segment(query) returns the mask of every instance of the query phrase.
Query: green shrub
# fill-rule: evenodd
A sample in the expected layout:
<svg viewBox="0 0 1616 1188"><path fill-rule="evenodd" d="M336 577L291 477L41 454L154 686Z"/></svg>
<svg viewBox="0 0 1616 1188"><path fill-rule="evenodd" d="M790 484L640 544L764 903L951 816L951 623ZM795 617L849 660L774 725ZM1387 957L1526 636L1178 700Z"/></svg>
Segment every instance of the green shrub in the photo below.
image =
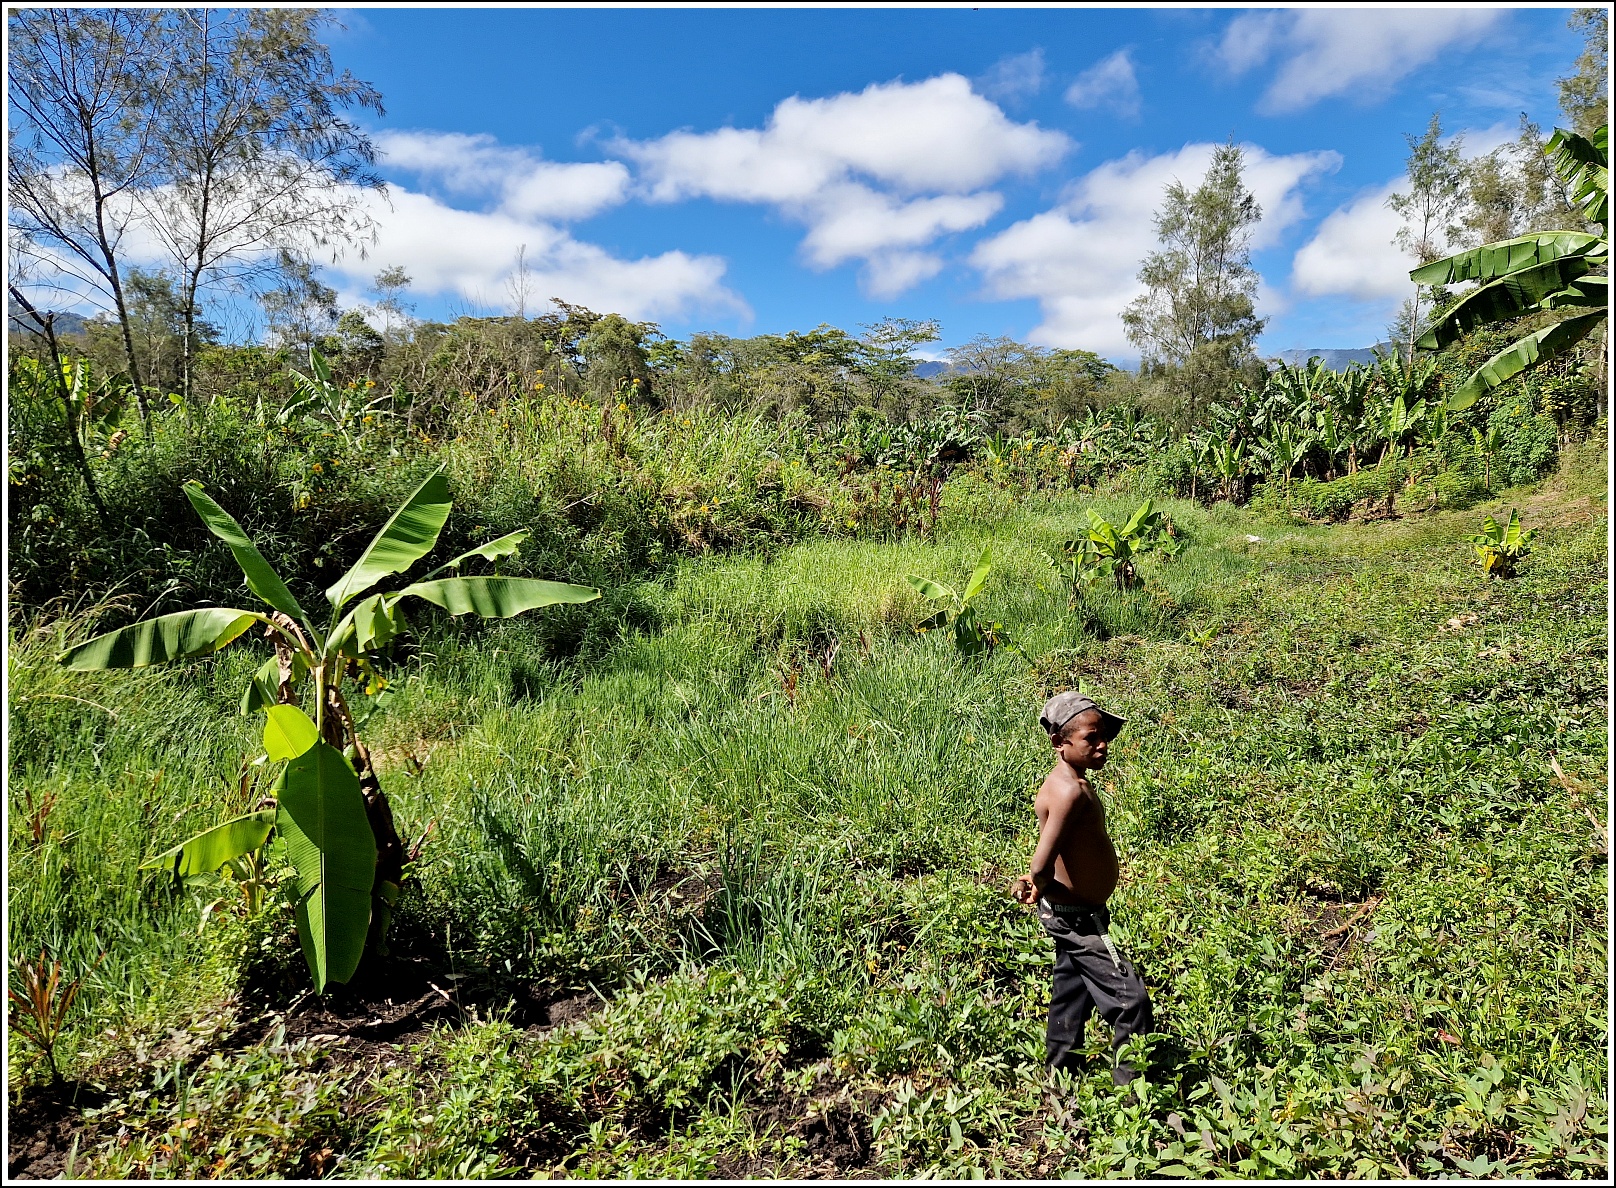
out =
<svg viewBox="0 0 1616 1188"><path fill-rule="evenodd" d="M1496 465L1499 485L1518 485L1536 481L1552 468L1556 459L1558 438L1556 425L1551 418L1535 411L1528 393L1519 393L1515 401L1503 400L1494 409L1488 419L1488 428L1501 431L1502 443Z"/></svg>

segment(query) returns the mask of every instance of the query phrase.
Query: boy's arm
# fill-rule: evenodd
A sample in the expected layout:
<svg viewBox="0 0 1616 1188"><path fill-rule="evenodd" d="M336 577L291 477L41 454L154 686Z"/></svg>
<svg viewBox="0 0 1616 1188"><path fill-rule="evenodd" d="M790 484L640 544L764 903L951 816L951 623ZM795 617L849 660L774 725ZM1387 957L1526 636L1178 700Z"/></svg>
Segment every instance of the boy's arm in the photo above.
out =
<svg viewBox="0 0 1616 1188"><path fill-rule="evenodd" d="M1012 890L1013 897L1025 904L1032 904L1056 878L1055 866L1060 841L1075 807L1076 791L1070 790L1051 797L1048 813L1041 829L1039 841L1029 864L1029 874L1019 878Z"/></svg>

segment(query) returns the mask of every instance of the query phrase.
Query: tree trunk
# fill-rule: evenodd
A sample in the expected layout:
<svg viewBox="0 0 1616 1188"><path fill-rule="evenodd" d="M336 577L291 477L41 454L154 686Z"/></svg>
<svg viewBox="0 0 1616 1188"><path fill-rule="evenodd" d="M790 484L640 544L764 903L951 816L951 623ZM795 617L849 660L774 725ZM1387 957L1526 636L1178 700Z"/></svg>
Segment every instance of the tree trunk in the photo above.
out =
<svg viewBox="0 0 1616 1188"><path fill-rule="evenodd" d="M195 297L199 282L199 268L187 277L183 309L181 392L183 406L189 415L193 392L193 339L195 323Z"/></svg>
<svg viewBox="0 0 1616 1188"><path fill-rule="evenodd" d="M104 218L104 202L98 199L96 206L96 231L98 242L107 265L106 275L113 293L131 383L134 387L145 438L149 443L152 439L151 415L134 348L129 316L115 253L106 234ZM92 176L95 192L100 193L99 177Z"/></svg>
<svg viewBox="0 0 1616 1188"><path fill-rule="evenodd" d="M60 353L53 326L53 315L41 315L14 286L8 286L11 296L37 324L36 332L45 342L50 353L53 379L61 401L64 418L64 427L68 440L69 448L86 487L87 492L104 529L107 525L107 513L87 461L79 435L78 422L64 375Z"/></svg>
<svg viewBox="0 0 1616 1188"><path fill-rule="evenodd" d="M115 266L111 271L110 278L119 319L130 380L135 392L138 409L146 441L151 442L153 435L151 415L144 380L140 372L134 347L127 309L118 272Z"/></svg>

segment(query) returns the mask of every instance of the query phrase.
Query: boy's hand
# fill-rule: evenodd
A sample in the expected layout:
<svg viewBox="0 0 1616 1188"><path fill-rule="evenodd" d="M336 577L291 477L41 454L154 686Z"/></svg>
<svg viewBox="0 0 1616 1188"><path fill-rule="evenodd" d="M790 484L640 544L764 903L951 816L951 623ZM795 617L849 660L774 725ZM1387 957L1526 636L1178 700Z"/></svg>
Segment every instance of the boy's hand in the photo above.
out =
<svg viewBox="0 0 1616 1188"><path fill-rule="evenodd" d="M1012 885L1010 895L1019 903L1026 905L1032 905L1038 897L1038 891L1031 875L1021 875Z"/></svg>

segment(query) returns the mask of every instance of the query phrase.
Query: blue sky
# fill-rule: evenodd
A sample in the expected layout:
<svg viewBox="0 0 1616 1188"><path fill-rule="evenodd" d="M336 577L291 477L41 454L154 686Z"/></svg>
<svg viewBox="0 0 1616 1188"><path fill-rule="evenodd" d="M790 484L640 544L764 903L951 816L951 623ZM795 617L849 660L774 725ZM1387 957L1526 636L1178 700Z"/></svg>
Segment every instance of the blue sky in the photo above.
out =
<svg viewBox="0 0 1616 1188"><path fill-rule="evenodd" d="M325 274L351 302L378 268L397 263L411 273L419 315L509 311L517 297L516 252L525 245L529 310L553 296L658 322L667 334L785 332L827 322L851 329L886 316L939 319L947 346L984 332L1129 358L1117 313L1135 293L1138 258L1153 245L1149 219L1168 180L1198 181L1213 144L1232 137L1248 149L1249 181L1266 208L1253 257L1263 280L1258 311L1271 318L1262 348L1362 346L1375 341L1409 287L1383 197L1402 175L1406 133L1420 133L1435 110L1478 151L1512 136L1522 111L1548 129L1558 119L1556 83L1581 48L1564 8L1485 8L1373 9L380 9L346 10L332 44L337 63L381 89L387 116L365 122L381 148L393 205L376 207L381 237L366 259L348 258Z"/></svg>

